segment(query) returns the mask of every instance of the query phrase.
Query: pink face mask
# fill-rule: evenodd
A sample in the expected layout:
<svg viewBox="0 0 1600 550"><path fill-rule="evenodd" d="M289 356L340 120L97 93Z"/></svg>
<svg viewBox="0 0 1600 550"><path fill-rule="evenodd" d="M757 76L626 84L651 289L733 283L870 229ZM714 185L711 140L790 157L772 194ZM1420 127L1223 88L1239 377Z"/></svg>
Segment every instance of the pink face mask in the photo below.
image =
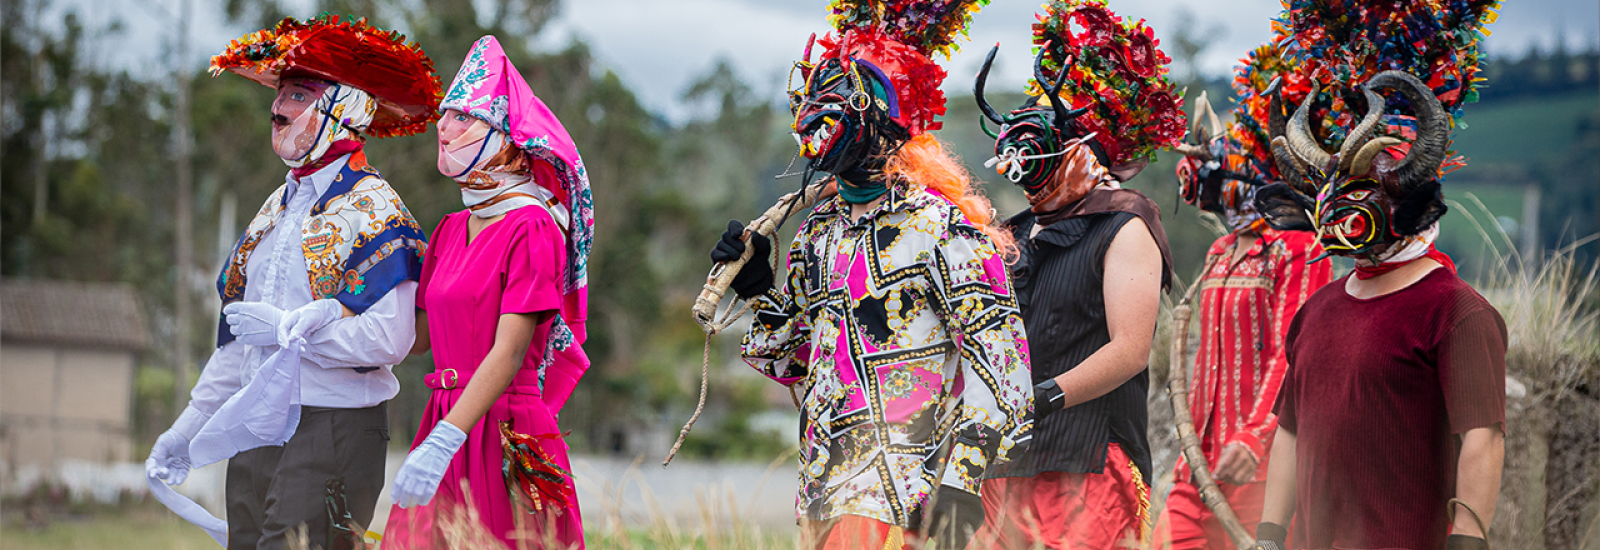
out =
<svg viewBox="0 0 1600 550"><path fill-rule="evenodd" d="M438 124L439 145L438 168L443 175L458 180L464 179L475 169L480 167L501 151L505 144L505 134L492 129L487 123L477 118L452 109L446 111Z"/></svg>

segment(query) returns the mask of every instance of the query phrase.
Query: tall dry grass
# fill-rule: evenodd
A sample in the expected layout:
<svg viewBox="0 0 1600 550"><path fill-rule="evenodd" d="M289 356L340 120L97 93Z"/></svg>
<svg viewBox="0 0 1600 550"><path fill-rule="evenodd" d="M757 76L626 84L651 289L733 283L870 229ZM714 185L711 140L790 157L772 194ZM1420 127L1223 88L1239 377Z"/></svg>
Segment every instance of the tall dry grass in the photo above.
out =
<svg viewBox="0 0 1600 550"><path fill-rule="evenodd" d="M1600 237L1593 234L1555 251L1522 251L1480 200L1469 193L1465 204L1452 201L1451 207L1469 220L1493 253L1489 267L1475 280L1475 286L1497 308L1506 322L1508 338L1507 366L1506 456L1501 496L1490 532L1495 548L1600 550L1600 431L1600 286L1596 265L1584 267L1574 255L1576 249Z"/></svg>

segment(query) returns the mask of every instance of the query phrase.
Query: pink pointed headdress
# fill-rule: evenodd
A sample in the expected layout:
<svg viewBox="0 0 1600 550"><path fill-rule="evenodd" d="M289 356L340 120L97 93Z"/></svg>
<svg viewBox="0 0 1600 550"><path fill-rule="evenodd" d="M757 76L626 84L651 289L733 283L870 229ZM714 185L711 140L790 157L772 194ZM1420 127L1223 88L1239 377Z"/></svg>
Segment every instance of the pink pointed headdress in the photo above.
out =
<svg viewBox="0 0 1600 550"><path fill-rule="evenodd" d="M563 291L570 294L586 286L588 257L593 241L593 201L585 167L574 142L562 124L530 87L513 65L494 36L485 36L475 42L440 105L440 109L455 109L485 121L497 130L504 132L518 148L528 153L534 161L542 161L550 167L550 172L535 168L535 182L551 191L569 212L568 266Z"/></svg>

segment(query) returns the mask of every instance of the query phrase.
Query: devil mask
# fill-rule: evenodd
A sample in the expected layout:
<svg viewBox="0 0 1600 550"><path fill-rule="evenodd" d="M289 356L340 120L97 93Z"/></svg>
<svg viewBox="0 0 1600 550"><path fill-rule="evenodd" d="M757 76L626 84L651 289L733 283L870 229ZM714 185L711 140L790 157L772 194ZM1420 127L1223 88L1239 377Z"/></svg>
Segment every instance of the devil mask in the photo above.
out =
<svg viewBox="0 0 1600 550"><path fill-rule="evenodd" d="M1389 70L1376 75L1361 87L1368 104L1366 116L1351 130L1337 153L1324 151L1310 132L1308 114L1317 95L1315 86L1285 125L1276 119L1271 123L1273 156L1286 182L1265 187L1256 196L1256 207L1275 229L1317 230L1322 246L1331 254L1376 259L1395 243L1425 231L1447 211L1440 190L1439 175L1448 144L1449 119L1432 89L1410 73ZM1409 104L1416 118L1417 139L1409 144L1397 138L1377 135L1387 105L1382 91L1396 91ZM1273 119L1281 118L1282 107L1275 104L1272 109ZM1398 159L1392 151L1406 150Z"/></svg>
<svg viewBox="0 0 1600 550"><path fill-rule="evenodd" d="M1251 159L1243 153L1243 144L1223 125L1208 101L1203 91L1192 121L1188 141L1175 145L1173 149L1185 156L1177 164L1176 171L1181 197L1187 203L1223 217L1235 232L1249 228L1261 218L1256 212L1253 202L1256 188L1264 184L1267 177L1253 167Z"/></svg>
<svg viewBox="0 0 1600 550"><path fill-rule="evenodd" d="M985 163L1011 182L1020 186L1031 196L1043 190L1061 166L1068 143L1084 137L1071 121L1087 112L1087 108L1068 110L1058 96L1069 71L1059 71L1057 79L1045 90L1046 96L1033 96L1019 108L1003 115L995 111L986 100L984 92L988 75L998 49L998 45L989 52L974 84L974 95L983 116L979 124L989 136L995 138L995 156ZM1044 76L1041 64L1046 48L1041 48L1034 61L1035 80L1043 86L1051 81ZM1097 143L1090 140L1089 145L1102 167L1108 164ZM998 134L989 129L986 120L999 126Z"/></svg>
<svg viewBox="0 0 1600 550"><path fill-rule="evenodd" d="M909 137L908 132L893 120L898 110L897 99L882 71L868 61L847 57L826 59L813 66L803 62L796 65L803 80L789 92L794 121L792 127L800 143L801 152L808 160L808 170L835 174L843 180L839 191L848 203L866 203L883 194L887 189L879 179L885 164L896 148Z"/></svg>

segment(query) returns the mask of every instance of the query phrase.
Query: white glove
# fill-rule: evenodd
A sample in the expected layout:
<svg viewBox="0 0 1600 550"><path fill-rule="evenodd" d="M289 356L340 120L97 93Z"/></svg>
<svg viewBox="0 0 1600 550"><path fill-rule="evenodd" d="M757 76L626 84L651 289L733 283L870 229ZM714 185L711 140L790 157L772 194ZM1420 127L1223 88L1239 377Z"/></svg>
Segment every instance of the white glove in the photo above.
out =
<svg viewBox="0 0 1600 550"><path fill-rule="evenodd" d="M343 318L344 309L341 303L334 299L319 299L284 314L277 325L276 339L279 346L285 347L295 338L305 338L336 320Z"/></svg>
<svg viewBox="0 0 1600 550"><path fill-rule="evenodd" d="M191 468L190 454L189 449L191 440L204 424L206 420L205 415L190 407L185 409L170 429L159 436L145 464L148 477L159 479L169 485L178 485L184 482Z"/></svg>
<svg viewBox="0 0 1600 550"><path fill-rule="evenodd" d="M440 421L428 437L409 454L396 475L392 495L394 502L402 508L427 504L434 497L442 478L454 455L466 440L466 434L448 422Z"/></svg>
<svg viewBox="0 0 1600 550"><path fill-rule="evenodd" d="M223 312L232 334L243 344L255 346L277 345L278 341L277 336L279 324L285 312L281 309L263 302L235 302L224 306Z"/></svg>

